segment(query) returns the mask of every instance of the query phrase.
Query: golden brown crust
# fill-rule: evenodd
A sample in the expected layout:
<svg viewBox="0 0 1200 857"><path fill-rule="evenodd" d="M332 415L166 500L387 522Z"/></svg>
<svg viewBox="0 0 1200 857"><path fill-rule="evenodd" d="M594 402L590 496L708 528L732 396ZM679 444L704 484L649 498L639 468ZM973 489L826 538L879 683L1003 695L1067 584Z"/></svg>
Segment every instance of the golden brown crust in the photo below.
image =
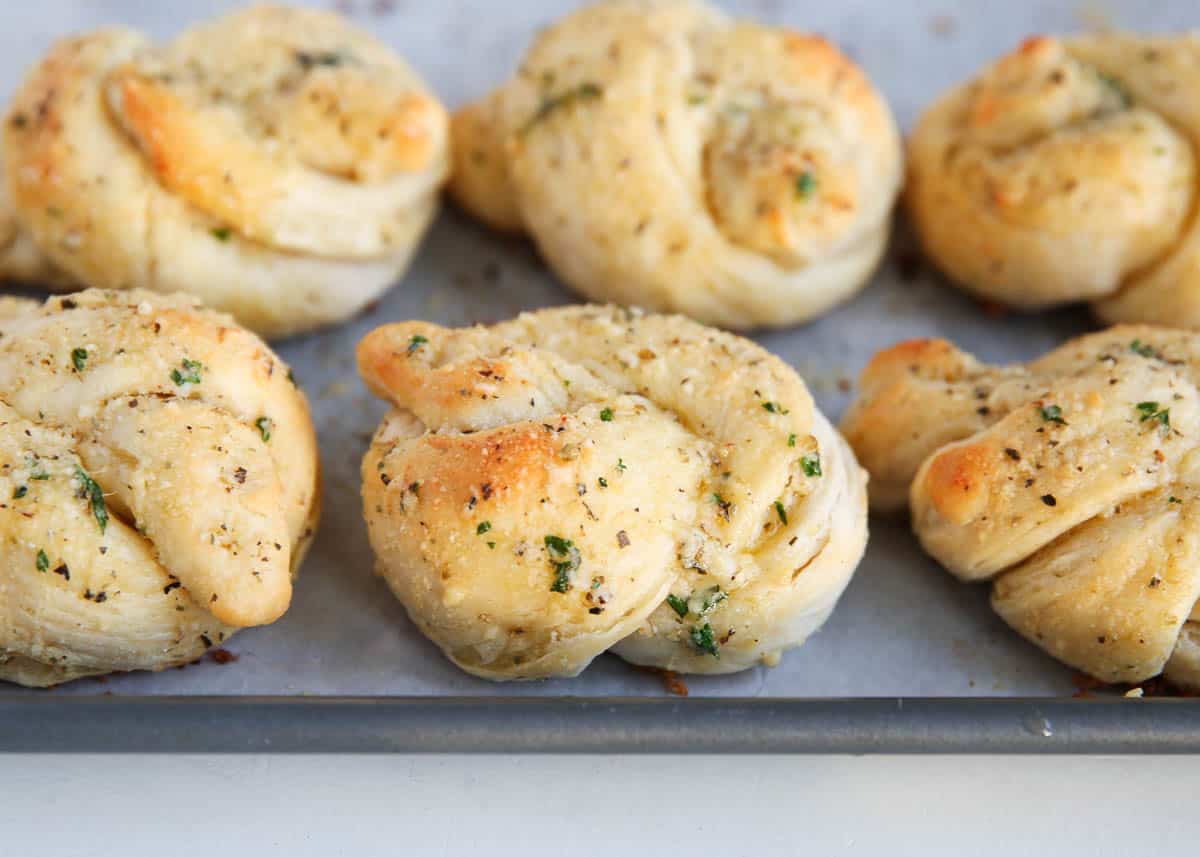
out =
<svg viewBox="0 0 1200 857"><path fill-rule="evenodd" d="M822 624L861 556L866 537L864 477L848 448L813 406L804 386L789 368L751 343L679 318L586 306L538 311L489 328L450 330L418 321L382 327L368 335L357 349L360 371L371 389L394 404L363 461L363 503L378 568L419 626L464 670L492 679L574 675L607 648L636 663L691 672L728 672L775 659Z"/></svg>
<svg viewBox="0 0 1200 857"><path fill-rule="evenodd" d="M447 190L458 204L492 228L500 231L518 233L524 229L513 186L509 177L500 124L498 93L460 107L452 116L450 130L453 167Z"/></svg>
<svg viewBox="0 0 1200 857"><path fill-rule="evenodd" d="M590 299L682 312L703 321L734 328L790 324L819 315L861 288L880 258L901 176L901 153L895 125L886 105L860 70L825 39L728 19L701 2L612 0L583 7L547 29L532 44L517 75L485 99L466 106L453 122L459 171L453 188L458 201L486 221L509 229L522 225L563 280Z"/></svg>
<svg viewBox="0 0 1200 857"><path fill-rule="evenodd" d="M381 45L329 13L259 6L193 29L168 45L156 46L129 30L106 30L56 43L15 94L4 126L5 220L12 225L11 252L0 253L0 275L43 277L111 288L143 287L165 292L187 290L268 335L285 335L349 316L395 281L436 209L436 194L449 165L445 112L410 69Z"/></svg>
<svg viewBox="0 0 1200 857"><path fill-rule="evenodd" d="M193 659L243 626L274 622L289 606L292 576L315 525L318 482L315 438L304 398L289 380L287 368L258 338L188 299L139 291L105 292L94 290L52 299L35 311L18 305L3 314L0 347L0 492L13 500L0 506L0 527L8 533L4 603L0 607L0 677L46 683L115 670L159 669Z"/></svg>
<svg viewBox="0 0 1200 857"><path fill-rule="evenodd" d="M1200 483L1200 341L1190 332L1145 326L1121 326L1075 339L1024 367L989 367L941 343L907 343L878 356L864 373L863 400L851 407L846 431L870 468L891 447L924 450L923 458L905 454L886 463L889 480L909 483L913 525L925 549L963 580L993 580L993 606L1011 626L1058 658L1107 682L1137 682L1161 673L1178 656L1175 677L1190 675L1197 659L1182 631L1200 595L1200 576L1195 560L1195 486ZM903 400L906 411L894 417L885 404ZM966 416L976 403L988 413Z"/></svg>
<svg viewBox="0 0 1200 857"><path fill-rule="evenodd" d="M920 118L910 139L906 203L928 255L963 286L993 300L1028 308L1089 299L1104 319L1200 327L1200 229L1192 216L1198 180L1195 152L1200 140L1200 127L1193 101L1200 42L1194 35L1147 37L1111 33L1066 39L1032 37L970 81L949 91Z"/></svg>

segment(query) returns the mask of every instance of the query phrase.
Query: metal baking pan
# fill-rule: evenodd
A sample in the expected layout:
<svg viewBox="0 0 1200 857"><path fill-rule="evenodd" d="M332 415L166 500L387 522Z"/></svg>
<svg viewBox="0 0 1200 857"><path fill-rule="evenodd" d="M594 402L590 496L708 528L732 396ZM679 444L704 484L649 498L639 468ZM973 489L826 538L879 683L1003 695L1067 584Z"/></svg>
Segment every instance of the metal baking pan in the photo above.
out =
<svg viewBox="0 0 1200 857"><path fill-rule="evenodd" d="M291 611L274 626L240 632L227 648L237 661L206 660L179 670L80 681L47 691L0 689L0 749L120 751L500 751L1200 751L1200 708L1186 699L1073 699L1072 673L1011 633L988 608L985 589L957 584L922 553L904 523L874 520L867 557L827 626L777 666L726 677L689 679L690 699L670 697L659 678L604 655L577 680L497 685L472 678L455 669L417 632L382 582L376 578L359 508L359 459L384 408L366 392L353 371L353 346L366 331L385 321L418 317L456 325L505 319L524 309L572 301L527 244L493 235L450 209L431 232L408 276L364 316L339 328L281 344L313 404L326 476L323 526L301 574ZM1077 30L1102 24L1164 30L1200 25L1193 2L1107 2L1104 21L1073 0L1013 3L862 0L816 3L726 0L727 10L823 33L845 47L881 85L904 127L939 90L1032 32ZM813 325L759 335L758 341L796 366L829 416L841 415L861 366L877 348L910 336L944 335L991 360L1027 359L1095 325L1084 312L997 317L920 267L900 225L888 260L864 294ZM533 31L575 5L564 0L444 0L436 4L379 0L339 0L333 5L388 41L423 73L450 106L477 95L509 73ZM167 37L187 21L216 14L234 3L43 0L36 4L0 4L0 91L7 92L55 36L119 21Z"/></svg>

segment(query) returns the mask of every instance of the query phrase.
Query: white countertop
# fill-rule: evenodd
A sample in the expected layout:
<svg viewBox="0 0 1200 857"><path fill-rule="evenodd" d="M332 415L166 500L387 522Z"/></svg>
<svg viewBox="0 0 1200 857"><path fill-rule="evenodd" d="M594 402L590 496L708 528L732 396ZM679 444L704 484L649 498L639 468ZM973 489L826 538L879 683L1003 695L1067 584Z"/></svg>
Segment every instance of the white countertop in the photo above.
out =
<svg viewBox="0 0 1200 857"><path fill-rule="evenodd" d="M1200 833L1193 795L1200 786L1200 764L1191 758L937 757L823 757L203 756L21 756L0 757L0 818L5 854L17 857L103 856L183 857L193 854L373 857L386 854L582 857L586 855L701 854L714 857L869 854L908 855L1126 855L1182 852Z"/></svg>

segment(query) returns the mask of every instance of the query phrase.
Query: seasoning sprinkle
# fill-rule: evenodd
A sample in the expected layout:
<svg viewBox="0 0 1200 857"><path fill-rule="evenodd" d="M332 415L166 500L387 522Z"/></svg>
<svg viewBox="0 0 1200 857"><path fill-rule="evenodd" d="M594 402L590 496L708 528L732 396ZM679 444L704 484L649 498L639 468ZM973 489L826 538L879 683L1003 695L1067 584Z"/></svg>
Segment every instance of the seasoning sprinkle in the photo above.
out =
<svg viewBox="0 0 1200 857"><path fill-rule="evenodd" d="M605 422L609 422L613 421L614 417L613 410L607 407L600 411L600 419Z"/></svg>
<svg viewBox="0 0 1200 857"><path fill-rule="evenodd" d="M796 178L795 185L796 194L800 199L805 200L811 197L817 191L817 181L811 171L805 170Z"/></svg>
<svg viewBox="0 0 1200 857"><path fill-rule="evenodd" d="M1135 339L1129 344L1130 351L1143 357L1152 358L1160 357L1155 349L1148 344L1143 343L1140 339Z"/></svg>
<svg viewBox="0 0 1200 857"><path fill-rule="evenodd" d="M788 520L785 508L783 504L779 499L774 502L774 507L778 517L782 524L786 526L788 524Z"/></svg>
<svg viewBox="0 0 1200 857"><path fill-rule="evenodd" d="M49 558L43 549L39 549L37 553L35 563L37 571L44 572L48 570L49 566Z"/></svg>
<svg viewBox="0 0 1200 857"><path fill-rule="evenodd" d="M801 458L801 468L806 477L819 477L823 476L819 453L812 453Z"/></svg>
<svg viewBox="0 0 1200 857"><path fill-rule="evenodd" d="M255 426L259 431L263 442L268 442L271 437L273 425L273 421L268 416L261 416L255 422Z"/></svg>
<svg viewBox="0 0 1200 857"><path fill-rule="evenodd" d="M534 113L519 130L519 134L526 134L538 124L560 109L567 108L584 101L597 99L603 95L603 89L597 84L590 82L586 82L559 95L545 98Z"/></svg>
<svg viewBox="0 0 1200 857"><path fill-rule="evenodd" d="M173 369L170 374L170 378L176 386L184 386L190 384L199 384L202 379L201 373L203 369L203 364L199 361L184 358L181 362L181 368Z"/></svg>
<svg viewBox="0 0 1200 857"><path fill-rule="evenodd" d="M698 649L719 659L719 647L714 637L714 633L709 623L705 623L704 625L692 628L690 632L690 637L692 642Z"/></svg>
<svg viewBox="0 0 1200 857"><path fill-rule="evenodd" d="M770 413L775 414L786 415L790 413L790 410L777 403L772 401L767 402L762 403L762 408Z"/></svg>
<svg viewBox="0 0 1200 857"><path fill-rule="evenodd" d="M88 357L88 352L86 348L78 347L71 351L71 358L72 364L76 372L81 373L84 371Z"/></svg>
<svg viewBox="0 0 1200 857"><path fill-rule="evenodd" d="M571 588L571 576L581 565L581 554L571 540L555 535L546 535L544 541L550 560L555 572L555 576L550 588L552 592L565 593Z"/></svg>
<svg viewBox="0 0 1200 857"><path fill-rule="evenodd" d="M414 334L410 339L407 349L407 352L410 356L430 341L425 336L418 334Z"/></svg>
<svg viewBox="0 0 1200 857"><path fill-rule="evenodd" d="M797 437L795 433L788 434L787 445L788 447L793 448L796 446L796 441Z"/></svg>
<svg viewBox="0 0 1200 857"><path fill-rule="evenodd" d="M1141 414L1139 422L1156 421L1165 429L1169 429L1170 425L1169 416L1169 409L1160 409L1158 402L1152 401L1145 401L1137 404L1136 409Z"/></svg>
<svg viewBox="0 0 1200 857"><path fill-rule="evenodd" d="M13 499L20 499L24 497L28 492L28 485L20 485L15 488L12 495Z"/></svg>
<svg viewBox="0 0 1200 857"><path fill-rule="evenodd" d="M1064 413L1059 405L1051 405L1038 408L1042 421L1051 422L1062 425L1068 425L1062 415Z"/></svg>
<svg viewBox="0 0 1200 857"><path fill-rule="evenodd" d="M228 242L232 235L232 229L228 227L223 226L212 229L211 232L212 236L217 240L223 243Z"/></svg>
<svg viewBox="0 0 1200 857"><path fill-rule="evenodd" d="M688 601L673 594L668 594L666 600L669 606L677 613L680 618L685 618L689 612Z"/></svg>
<svg viewBox="0 0 1200 857"><path fill-rule="evenodd" d="M91 510L102 534L106 531L109 518L102 490L99 484L93 480L83 468L76 465L76 476L81 484L80 497L89 501Z"/></svg>
<svg viewBox="0 0 1200 857"><path fill-rule="evenodd" d="M482 535L490 531L492 528L490 521L484 521L479 523L476 529L476 535Z"/></svg>

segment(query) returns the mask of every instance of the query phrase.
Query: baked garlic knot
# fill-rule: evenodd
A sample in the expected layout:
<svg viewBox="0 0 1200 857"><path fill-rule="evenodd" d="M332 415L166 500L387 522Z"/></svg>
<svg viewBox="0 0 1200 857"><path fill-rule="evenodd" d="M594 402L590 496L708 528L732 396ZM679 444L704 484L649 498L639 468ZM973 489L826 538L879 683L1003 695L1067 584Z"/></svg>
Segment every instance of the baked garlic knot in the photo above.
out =
<svg viewBox="0 0 1200 857"><path fill-rule="evenodd" d="M887 484L886 505L892 505L908 482L913 526L925 549L962 581L993 580L992 606L1015 630L1057 658L1106 682L1136 682L1164 673L1172 682L1200 689L1200 553L1200 337L1191 332L1144 326L1120 326L1076 339L1026 366L990 367L938 339L902 343L877 355L862 375L862 397L851 409L842 428L874 479Z"/></svg>
<svg viewBox="0 0 1200 857"><path fill-rule="evenodd" d="M1198 181L1196 155L1200 126L1197 95L1200 40L1195 36L1144 38L1119 33L1066 39L1032 38L973 80L944 95L919 121L911 137L907 205L928 255L962 286L996 301L1032 309L1086 299L1106 321L1139 321L1179 327L1200 327L1200 223L1194 216Z"/></svg>
<svg viewBox="0 0 1200 857"><path fill-rule="evenodd" d="M649 315L613 307L581 306L537 311L494 326L452 330L421 322L386 325L369 334L358 346L359 369L371 390L392 404L363 461L363 504L378 569L417 625L460 668L489 680L575 676L607 648L635 663L700 674L730 672L777 660L782 650L800 644L825 621L856 567L867 541L865 475L791 368L751 342L677 316Z"/></svg>
<svg viewBox="0 0 1200 857"><path fill-rule="evenodd" d="M111 288L141 287L163 292L187 291L264 335L282 336L345 319L379 294L402 273L436 209L438 190L449 168L447 116L410 68L383 45L331 13L261 5L192 29L168 45L155 45L133 31L110 29L58 42L28 76L8 110L3 131L5 185L0 201L0 275Z"/></svg>
<svg viewBox="0 0 1200 857"><path fill-rule="evenodd" d="M202 309L191 299L139 291L91 291L35 302L0 304L0 648L0 678L35 687L112 671L155 670L192 661L242 627L273 622L288 608L294 572L313 533L318 512L316 442L305 399L293 385L287 367L258 339L225 316Z"/></svg>
<svg viewBox="0 0 1200 857"><path fill-rule="evenodd" d="M728 19L702 2L617 0L580 9L537 37L515 78L486 98L462 109L450 123L455 167L450 191L465 208L496 228L528 232L552 267L570 286L590 299L685 313L699 320L735 329L792 324L820 315L861 288L875 267L887 241L890 214L900 184L902 156L894 121L884 101L861 70L824 39Z"/></svg>

